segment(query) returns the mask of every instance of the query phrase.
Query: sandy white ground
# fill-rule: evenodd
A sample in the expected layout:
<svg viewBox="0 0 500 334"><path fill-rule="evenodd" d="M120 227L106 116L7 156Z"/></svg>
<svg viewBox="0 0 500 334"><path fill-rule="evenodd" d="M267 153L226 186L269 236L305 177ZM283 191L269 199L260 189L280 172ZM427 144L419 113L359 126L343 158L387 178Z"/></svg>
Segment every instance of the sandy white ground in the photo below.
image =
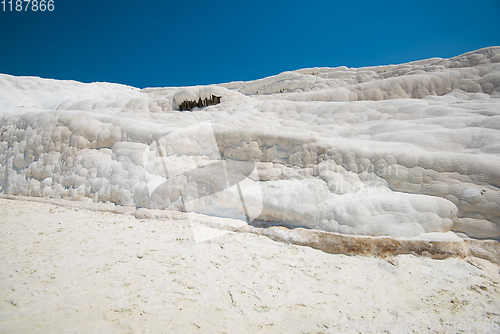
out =
<svg viewBox="0 0 500 334"><path fill-rule="evenodd" d="M500 274L498 265L476 258L435 260L411 255L382 258L330 254L310 248L275 242L263 236L216 230L189 220L140 220L132 216L90 211L41 203L0 199L0 333L345 333L457 333L496 333L500 324Z"/></svg>

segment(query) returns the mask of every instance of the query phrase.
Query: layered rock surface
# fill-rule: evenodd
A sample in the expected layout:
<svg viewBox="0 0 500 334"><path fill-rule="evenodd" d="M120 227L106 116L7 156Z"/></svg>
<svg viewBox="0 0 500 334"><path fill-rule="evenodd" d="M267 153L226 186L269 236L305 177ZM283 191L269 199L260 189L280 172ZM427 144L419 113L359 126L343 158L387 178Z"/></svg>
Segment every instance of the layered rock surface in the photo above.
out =
<svg viewBox="0 0 500 334"><path fill-rule="evenodd" d="M341 68L316 68L288 72L260 80L199 87L139 89L121 85L102 83L84 84L76 82L0 75L0 192L6 195L38 196L111 203L142 208L192 211L216 216L236 218L256 224L267 222L347 234L412 238L430 233L453 231L464 237L500 238L500 47L491 47L448 59L432 59L404 64L355 69ZM185 100L202 99L212 95L219 96L222 103L187 112L176 111Z"/></svg>

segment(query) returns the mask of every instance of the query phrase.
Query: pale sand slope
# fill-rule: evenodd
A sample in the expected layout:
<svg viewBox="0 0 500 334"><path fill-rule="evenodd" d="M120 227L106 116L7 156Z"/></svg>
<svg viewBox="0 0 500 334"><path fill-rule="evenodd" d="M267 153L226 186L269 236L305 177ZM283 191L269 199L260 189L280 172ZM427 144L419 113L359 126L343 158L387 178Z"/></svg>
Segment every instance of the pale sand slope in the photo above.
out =
<svg viewBox="0 0 500 334"><path fill-rule="evenodd" d="M0 275L0 333L338 333L375 332L404 333L457 333L452 321L461 320L469 327L463 333L495 333L500 323L500 267L485 260L476 258L437 260L409 255L383 258L330 254L310 248L275 242L265 237L253 234L225 232L185 220L140 220L131 216L60 207L50 204L0 199L0 260L2 265ZM219 236L203 242L196 242L200 233L205 236ZM346 329L347 325L358 326L358 330Z"/></svg>

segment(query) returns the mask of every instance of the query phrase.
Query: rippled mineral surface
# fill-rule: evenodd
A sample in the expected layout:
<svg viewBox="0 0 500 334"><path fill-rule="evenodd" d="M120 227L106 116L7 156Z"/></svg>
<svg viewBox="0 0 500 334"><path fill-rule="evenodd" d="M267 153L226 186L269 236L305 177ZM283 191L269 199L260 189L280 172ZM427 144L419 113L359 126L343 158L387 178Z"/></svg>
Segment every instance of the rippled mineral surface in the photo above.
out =
<svg viewBox="0 0 500 334"><path fill-rule="evenodd" d="M460 238L494 239L500 236L500 47L490 47L447 59L434 58L405 64L362 68L312 68L293 71L254 81L195 87L139 89L123 85L104 83L83 84L78 82L0 75L0 194L7 196L28 196L114 204L127 207L181 211L235 219L256 226L282 225L352 235L451 240ZM178 110L189 101L210 101L215 104L189 111Z"/></svg>

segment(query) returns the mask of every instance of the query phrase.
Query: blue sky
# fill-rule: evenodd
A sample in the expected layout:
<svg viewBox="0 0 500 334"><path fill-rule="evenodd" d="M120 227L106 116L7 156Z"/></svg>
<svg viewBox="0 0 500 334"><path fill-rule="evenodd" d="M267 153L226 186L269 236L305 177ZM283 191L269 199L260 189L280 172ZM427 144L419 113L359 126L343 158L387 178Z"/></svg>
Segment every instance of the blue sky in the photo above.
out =
<svg viewBox="0 0 500 334"><path fill-rule="evenodd" d="M137 1L55 0L55 10L51 12L14 12L4 11L0 2L0 73L76 80L86 82L104 81L120 83L138 87L181 86L256 79L286 71L315 66L341 66L356 67L397 63L433 57L450 57L487 46L500 45L500 0L452 1L322 1L318 0L286 1L216 1Z"/></svg>

